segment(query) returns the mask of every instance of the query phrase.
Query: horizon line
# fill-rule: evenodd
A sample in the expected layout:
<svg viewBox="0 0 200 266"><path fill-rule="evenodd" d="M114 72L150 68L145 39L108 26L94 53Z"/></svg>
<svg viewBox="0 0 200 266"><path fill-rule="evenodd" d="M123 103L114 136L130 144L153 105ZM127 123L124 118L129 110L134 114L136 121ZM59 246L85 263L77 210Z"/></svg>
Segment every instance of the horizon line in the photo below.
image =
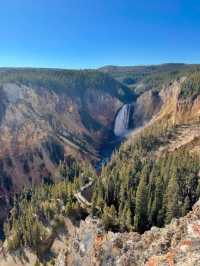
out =
<svg viewBox="0 0 200 266"><path fill-rule="evenodd" d="M91 67L70 68L66 67L54 67L48 66L50 67L42 66L0 66L0 70L5 69L39 69L62 70L98 70L103 68L116 67L124 67L122 68L129 67L149 67L153 66L172 65L195 65L200 65L200 63L195 63L177 62L166 62L164 63L159 63L145 64L127 65L121 64L123 65L117 64L107 64L101 66Z"/></svg>

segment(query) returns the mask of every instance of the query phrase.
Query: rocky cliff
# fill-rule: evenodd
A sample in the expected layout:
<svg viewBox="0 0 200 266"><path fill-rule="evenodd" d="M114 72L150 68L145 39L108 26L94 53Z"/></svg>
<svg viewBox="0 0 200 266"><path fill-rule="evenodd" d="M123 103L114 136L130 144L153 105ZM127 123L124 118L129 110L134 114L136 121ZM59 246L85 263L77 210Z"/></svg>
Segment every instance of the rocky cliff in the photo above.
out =
<svg viewBox="0 0 200 266"><path fill-rule="evenodd" d="M99 157L99 152L101 145L106 143L112 133L113 125L116 113L127 99L131 100L132 96L125 87L108 76L94 71L73 71L39 70L25 70L9 70L1 71L0 76L0 159L0 174L1 186L8 190L16 189L15 191L26 185L38 183L42 180L52 179L55 175L55 170L59 163L65 159L65 157L71 154L79 158L86 158L92 161L97 161Z"/></svg>
<svg viewBox="0 0 200 266"><path fill-rule="evenodd" d="M188 215L179 219L175 219L168 225L162 229L154 227L142 235L135 233L114 233L110 232L106 233L102 233L102 229L99 221L93 220L89 218L85 221L81 223L80 227L76 229L75 235L69 236L70 245L65 249L64 258L65 264L56 264L59 265L92 265L116 265L120 266L125 265L136 266L140 266L144 265L149 266L171 266L175 265L180 266L200 266L200 202L199 200L194 206L192 211L188 213Z"/></svg>
<svg viewBox="0 0 200 266"><path fill-rule="evenodd" d="M200 265L200 200L194 206L192 211L188 213L185 217L178 219L174 219L170 224L163 228L152 227L150 231L147 231L141 235L137 233L121 233L105 232L100 221L89 217L85 221L81 221L80 225L74 225L72 221L68 219L65 220L65 231L61 230L58 236L54 241L51 250L54 255L54 264L58 266L76 265L85 266L90 266L99 265L106 266L110 265L117 266L179 266L196 266ZM4 248L1 248L0 266L16 266L27 265L34 266L37 259L36 256L26 249L24 251L24 255L8 254Z"/></svg>

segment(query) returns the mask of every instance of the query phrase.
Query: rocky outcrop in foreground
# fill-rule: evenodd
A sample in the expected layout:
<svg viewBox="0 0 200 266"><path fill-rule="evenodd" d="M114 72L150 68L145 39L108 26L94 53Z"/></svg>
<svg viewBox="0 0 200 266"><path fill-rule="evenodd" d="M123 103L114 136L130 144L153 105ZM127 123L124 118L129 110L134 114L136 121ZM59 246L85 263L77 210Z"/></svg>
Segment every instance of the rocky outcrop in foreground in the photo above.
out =
<svg viewBox="0 0 200 266"><path fill-rule="evenodd" d="M175 219L168 225L164 228L159 228L155 227L141 235L137 233L112 233L114 232L103 233L101 225L99 221L88 217L86 220L81 222L79 227L68 230L69 234L67 240L68 246L60 252L56 266L67 265L92 265L101 265L105 266L110 265L117 265L122 266L126 265L141 266L143 265L148 266L171 266L175 265L180 266L196 266L200 265L200 199L188 214L188 215L179 219Z"/></svg>

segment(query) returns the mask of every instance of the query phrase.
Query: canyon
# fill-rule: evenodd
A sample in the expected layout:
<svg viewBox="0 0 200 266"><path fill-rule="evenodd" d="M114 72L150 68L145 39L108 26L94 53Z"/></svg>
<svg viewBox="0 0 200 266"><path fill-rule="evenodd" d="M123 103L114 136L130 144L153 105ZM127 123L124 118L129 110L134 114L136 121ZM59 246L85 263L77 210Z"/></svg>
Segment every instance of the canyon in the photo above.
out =
<svg viewBox="0 0 200 266"><path fill-rule="evenodd" d="M102 143L109 143L109 138L113 135L113 124L117 112L123 105L123 101L127 98L133 99L134 95L131 95L124 86L112 79L100 73L93 73L88 72L68 74L66 83L65 88L60 92L55 90L56 85L59 86L56 75L62 75L61 71L49 73L43 72L47 79L55 75L54 79L51 86L44 84L38 85L34 84L34 79L38 75L37 71L29 71L17 70L0 73L2 76L6 75L7 80L1 84L1 99L0 142L1 146L0 157L2 189L19 191L24 185L34 184L42 181L40 180L55 178L55 171L60 161L63 161L66 156L70 155L77 156L81 159L87 158L94 163L100 159L100 152ZM32 85L25 82L17 81L24 75L28 77L33 74ZM85 79L89 84L84 88L79 89L80 79ZM70 82L71 76L74 77L73 86L78 86L73 90L67 83ZM15 81L11 81L14 74L16 75ZM93 78L93 74L98 76Z"/></svg>
<svg viewBox="0 0 200 266"><path fill-rule="evenodd" d="M87 159L95 165L106 157L109 157L112 151L131 130L142 126L152 118L156 114L161 106L161 99L158 94L150 91L138 96L127 87L107 75L100 72L88 71L66 71L30 70L2 69L0 72L0 91L1 95L0 126L0 142L1 146L0 155L0 172L1 188L4 194L19 191L25 185L37 184L48 179L56 178L57 175L56 170L60 162L70 155L74 156L80 159Z"/></svg>
<svg viewBox="0 0 200 266"><path fill-rule="evenodd" d="M101 218L91 214L94 195L93 190L97 188L98 178L102 178L106 185L106 174L113 173L113 176L121 176L116 168L119 158L125 162L121 165L127 175L133 170L131 154L138 140L142 142L144 136L155 138L150 150L145 151L143 161L147 160L146 153L154 161L164 158L182 151L186 151L190 154L200 156L199 93L185 99L182 95L183 86L191 76L189 70L195 66L173 65L162 65L157 68L129 68L107 67L97 70L72 71L25 69L1 69L0 74L0 174L0 224L4 222L11 207L13 195L22 191L24 187L28 188L36 187L40 184L57 183L62 178L58 167L72 158L80 162L86 161L96 168L98 175L93 179L88 175L89 181L80 189L75 191L74 195L82 208L88 210L86 217L76 220L72 217L64 217L64 224L51 244L50 251L55 254L54 261L56 266L69 265L144 265L148 266L167 265L198 265L199 237L199 200L194 206L192 211L180 218L176 218L162 228L154 226L142 233L120 230L116 232L106 229ZM0 260L0 265L4 266L25 265L34 265L38 259L34 253L25 247L24 251L27 260L23 261L7 253L5 243L0 253L5 257ZM159 83L151 86L151 81L143 79L145 75L150 79L159 73L160 77ZM174 72L174 67L179 74L174 78L174 73L167 78L169 68ZM62 200L58 199L58 209L64 208ZM88 192L83 196L85 190L89 189L90 198L87 198ZM101 210L101 206L96 206L97 211ZM112 154L119 146L119 151ZM101 166L104 172L101 176ZM126 176L121 180L125 182ZM142 73L142 78L137 77Z"/></svg>

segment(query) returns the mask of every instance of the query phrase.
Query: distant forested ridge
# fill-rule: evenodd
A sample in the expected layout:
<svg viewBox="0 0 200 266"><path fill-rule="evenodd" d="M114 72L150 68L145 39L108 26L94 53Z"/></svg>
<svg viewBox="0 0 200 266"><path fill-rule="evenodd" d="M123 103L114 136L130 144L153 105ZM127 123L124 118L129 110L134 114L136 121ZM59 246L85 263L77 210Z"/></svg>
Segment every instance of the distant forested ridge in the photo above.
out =
<svg viewBox="0 0 200 266"><path fill-rule="evenodd" d="M20 69L0 69L0 84L10 83L14 83L23 84L32 87L38 88L42 87L50 89L58 93L66 94L66 93L70 96L81 96L86 89L93 89L105 91L113 96L119 97L122 101L132 100L133 95L127 87L118 82L112 78L107 74L98 71L92 70L67 70L45 69L35 69L24 68Z"/></svg>
<svg viewBox="0 0 200 266"><path fill-rule="evenodd" d="M100 71L110 74L114 78L130 88L133 91L139 94L143 93L145 91L149 90L160 91L165 83L166 86L173 80L185 76L187 76L195 71L197 71L200 69L200 65L193 65L177 63L169 63L167 64L158 65L140 66L127 66L122 67L118 66L107 66L100 68Z"/></svg>

